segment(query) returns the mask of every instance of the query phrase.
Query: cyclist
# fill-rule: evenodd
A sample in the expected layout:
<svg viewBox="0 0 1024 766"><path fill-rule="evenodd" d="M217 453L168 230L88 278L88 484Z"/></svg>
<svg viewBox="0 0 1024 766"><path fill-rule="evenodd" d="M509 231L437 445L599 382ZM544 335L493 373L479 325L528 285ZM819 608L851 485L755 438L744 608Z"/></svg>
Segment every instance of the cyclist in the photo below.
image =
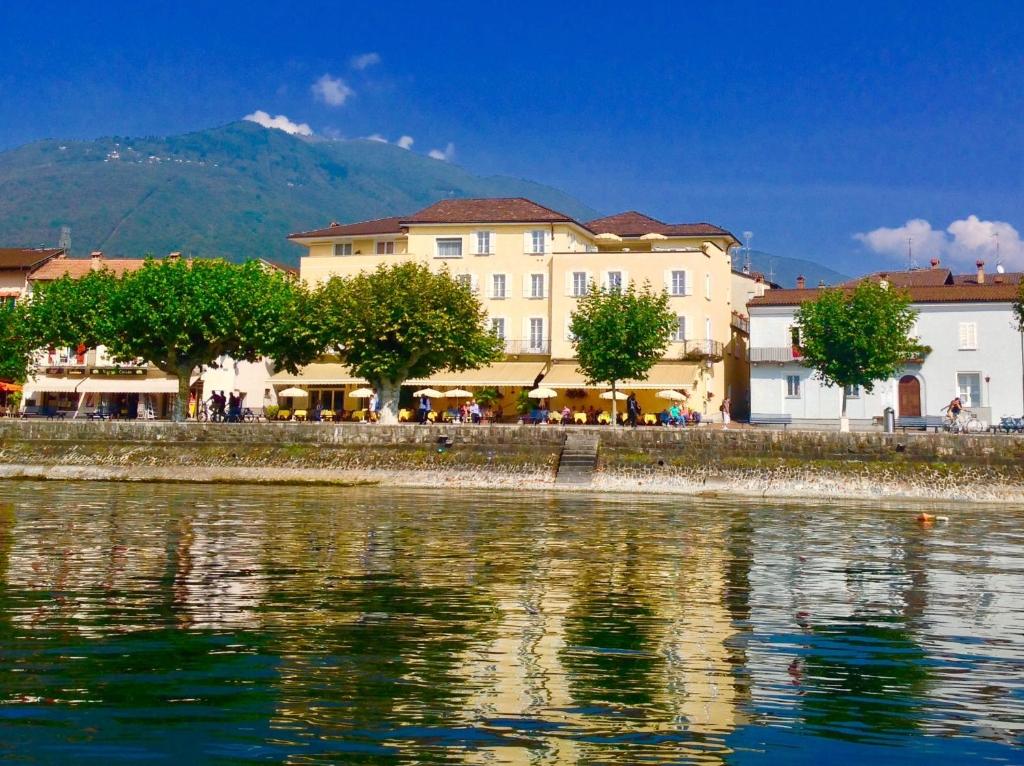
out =
<svg viewBox="0 0 1024 766"><path fill-rule="evenodd" d="M962 402L959 396L955 396L945 410L948 418L951 423L956 421L960 414L963 408Z"/></svg>

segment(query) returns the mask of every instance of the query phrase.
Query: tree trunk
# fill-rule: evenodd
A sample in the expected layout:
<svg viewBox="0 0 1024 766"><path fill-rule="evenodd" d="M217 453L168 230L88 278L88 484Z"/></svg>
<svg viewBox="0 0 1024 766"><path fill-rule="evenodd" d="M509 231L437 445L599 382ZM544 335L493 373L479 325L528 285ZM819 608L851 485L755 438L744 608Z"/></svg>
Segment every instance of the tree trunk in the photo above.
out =
<svg viewBox="0 0 1024 766"><path fill-rule="evenodd" d="M398 422L397 416L399 399L401 386L401 381L397 382L389 381L378 381L377 390L380 406L380 418L379 422L383 424L393 424Z"/></svg>
<svg viewBox="0 0 1024 766"><path fill-rule="evenodd" d="M173 420L176 422L182 422L186 420L187 416L187 409L190 393L190 389L192 368L187 369L179 368L176 372L178 380L178 393L173 412Z"/></svg>
<svg viewBox="0 0 1024 766"><path fill-rule="evenodd" d="M840 432L845 433L849 432L849 420L847 416L847 387L843 385L840 424Z"/></svg>
<svg viewBox="0 0 1024 766"><path fill-rule="evenodd" d="M617 415L616 380L611 381L612 398L611 421L611 426L617 426Z"/></svg>

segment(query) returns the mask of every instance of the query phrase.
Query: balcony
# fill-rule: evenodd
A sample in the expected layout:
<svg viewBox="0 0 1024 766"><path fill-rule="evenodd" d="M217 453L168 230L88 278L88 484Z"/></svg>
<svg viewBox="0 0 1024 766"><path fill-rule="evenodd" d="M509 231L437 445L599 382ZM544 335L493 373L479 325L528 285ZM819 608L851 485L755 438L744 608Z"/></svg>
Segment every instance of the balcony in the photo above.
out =
<svg viewBox="0 0 1024 766"><path fill-rule="evenodd" d="M702 340L689 340L683 341L683 347L681 357L686 360L697 361L718 362L724 358L724 347L723 343L713 340L706 339Z"/></svg>
<svg viewBox="0 0 1024 766"><path fill-rule="evenodd" d="M76 353L74 349L62 348L51 350L39 350L34 353L32 359L33 366L39 369L67 369L84 368L96 364L96 349L91 349L80 355Z"/></svg>
<svg viewBox="0 0 1024 766"><path fill-rule="evenodd" d="M793 346L785 346L783 347L753 347L748 350L748 356L750 364L767 363L775 363L779 364L791 362L799 362L803 358L799 347Z"/></svg>
<svg viewBox="0 0 1024 766"><path fill-rule="evenodd" d="M550 353L550 339L504 339L505 349L505 353L513 356L517 355L546 354Z"/></svg>

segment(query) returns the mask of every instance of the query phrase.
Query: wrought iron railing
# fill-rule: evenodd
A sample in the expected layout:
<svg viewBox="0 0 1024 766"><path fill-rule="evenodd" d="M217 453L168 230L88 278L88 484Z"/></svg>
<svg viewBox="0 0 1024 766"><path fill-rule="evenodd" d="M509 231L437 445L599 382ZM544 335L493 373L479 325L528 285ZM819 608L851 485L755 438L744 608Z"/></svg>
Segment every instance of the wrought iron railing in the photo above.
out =
<svg viewBox="0 0 1024 766"><path fill-rule="evenodd" d="M682 358L690 360L702 360L719 361L724 358L724 346L722 342L708 339L700 340L687 340L683 342Z"/></svg>
<svg viewBox="0 0 1024 766"><path fill-rule="evenodd" d="M546 354L550 352L550 339L504 339L506 354L512 355L533 354Z"/></svg>

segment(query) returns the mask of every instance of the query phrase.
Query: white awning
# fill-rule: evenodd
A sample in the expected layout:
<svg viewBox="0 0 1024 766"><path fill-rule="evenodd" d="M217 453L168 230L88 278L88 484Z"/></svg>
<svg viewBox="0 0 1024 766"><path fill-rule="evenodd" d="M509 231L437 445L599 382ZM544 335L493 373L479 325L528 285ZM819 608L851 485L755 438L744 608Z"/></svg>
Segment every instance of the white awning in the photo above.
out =
<svg viewBox="0 0 1024 766"><path fill-rule="evenodd" d="M532 387L534 382L545 366L544 361L536 362L499 362L478 369L459 372L438 372L428 378L417 378L406 381L406 385L442 387L453 386L463 387L486 386L511 386Z"/></svg>
<svg viewBox="0 0 1024 766"><path fill-rule="evenodd" d="M660 363L653 366L645 380L626 380L617 382L617 389L657 390L670 388L677 389L688 389L694 386L698 373L698 365L691 363ZM543 377L542 386L558 389L609 389L607 383L588 384L574 363L553 364L550 371Z"/></svg>
<svg viewBox="0 0 1024 766"><path fill-rule="evenodd" d="M42 392L54 393L73 392L77 390L79 385L85 382L88 378L82 377L71 378L63 377L40 376L35 378L31 378L24 384L24 398L31 398L35 393Z"/></svg>
<svg viewBox="0 0 1024 766"><path fill-rule="evenodd" d="M144 378L140 377L127 379L96 377L90 377L85 380L77 390L81 393L109 393L128 394L132 393L143 394L178 393L178 381L173 378Z"/></svg>
<svg viewBox="0 0 1024 766"><path fill-rule="evenodd" d="M348 366L337 363L314 363L300 368L298 374L293 374L286 371L279 372L270 378L269 383L273 386L331 385L342 386L352 384L367 386L369 382L364 379L354 376Z"/></svg>

